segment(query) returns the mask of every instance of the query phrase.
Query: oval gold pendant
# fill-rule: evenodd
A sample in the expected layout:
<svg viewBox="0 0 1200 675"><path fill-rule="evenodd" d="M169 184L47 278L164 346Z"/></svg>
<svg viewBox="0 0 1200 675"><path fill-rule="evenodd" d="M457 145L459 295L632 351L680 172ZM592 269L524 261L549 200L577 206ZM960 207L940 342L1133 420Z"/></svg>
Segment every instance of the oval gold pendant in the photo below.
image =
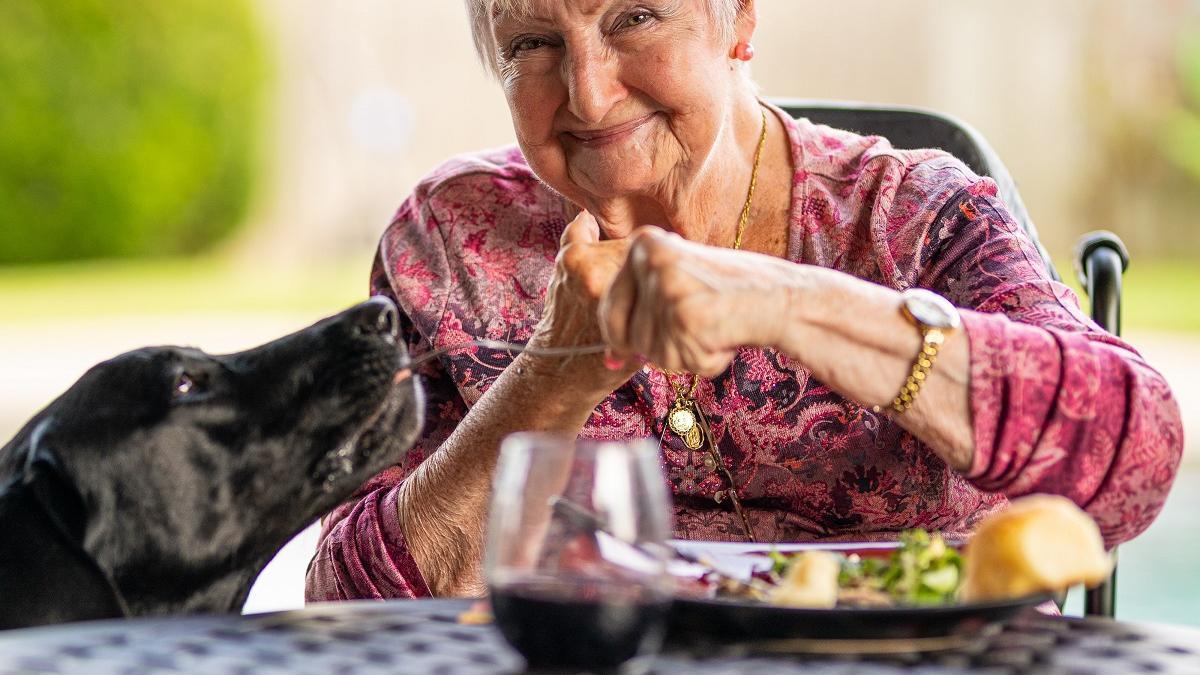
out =
<svg viewBox="0 0 1200 675"><path fill-rule="evenodd" d="M698 450L704 443L703 433L696 417L696 413L693 409L695 403L677 402L669 412L667 420L669 428L684 441L685 446L691 450Z"/></svg>
<svg viewBox="0 0 1200 675"><path fill-rule="evenodd" d="M677 435L681 437L686 437L691 432L697 428L696 421L694 414L688 407L678 406L672 409L668 416L668 424L671 430Z"/></svg>

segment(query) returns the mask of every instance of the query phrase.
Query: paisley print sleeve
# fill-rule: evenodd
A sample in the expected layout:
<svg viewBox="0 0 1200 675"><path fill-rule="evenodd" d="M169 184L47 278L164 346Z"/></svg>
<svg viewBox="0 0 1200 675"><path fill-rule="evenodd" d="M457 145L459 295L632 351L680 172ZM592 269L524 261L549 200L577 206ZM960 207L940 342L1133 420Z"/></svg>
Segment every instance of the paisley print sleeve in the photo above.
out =
<svg viewBox="0 0 1200 675"><path fill-rule="evenodd" d="M971 376L970 391L976 454L967 476L979 489L1015 496L1038 492L1066 495L1094 516L1109 546L1131 539L1146 529L1161 509L1181 458L1183 439L1179 408L1165 380L1132 347L1102 330L1081 312L1072 290L1050 278L1027 234L1018 226L985 179L958 192L935 219L927 235L927 256L918 284L940 290L965 311L963 319L970 346Z"/></svg>

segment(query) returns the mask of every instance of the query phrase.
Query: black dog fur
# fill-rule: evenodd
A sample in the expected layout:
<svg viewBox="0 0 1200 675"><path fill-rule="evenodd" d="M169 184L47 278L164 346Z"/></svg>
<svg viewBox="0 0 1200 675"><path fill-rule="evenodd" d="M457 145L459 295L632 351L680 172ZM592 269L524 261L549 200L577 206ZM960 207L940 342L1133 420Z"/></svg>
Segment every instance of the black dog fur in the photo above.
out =
<svg viewBox="0 0 1200 675"><path fill-rule="evenodd" d="M375 298L294 334L245 352L221 356L175 347L146 348L124 354L91 369L65 393L38 414L0 451L0 629L109 617L240 611L253 580L285 541L346 498L369 477L399 460L422 426L420 389L406 373L407 353L397 343L397 313L390 300Z"/></svg>

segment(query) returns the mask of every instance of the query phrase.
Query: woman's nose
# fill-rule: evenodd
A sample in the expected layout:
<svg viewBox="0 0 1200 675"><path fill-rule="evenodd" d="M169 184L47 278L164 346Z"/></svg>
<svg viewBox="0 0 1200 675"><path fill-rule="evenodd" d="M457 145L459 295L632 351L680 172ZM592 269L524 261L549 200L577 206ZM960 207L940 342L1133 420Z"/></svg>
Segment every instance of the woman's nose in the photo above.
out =
<svg viewBox="0 0 1200 675"><path fill-rule="evenodd" d="M602 50L580 50L573 54L568 54L564 63L564 77L568 92L568 110L583 123L595 125L600 124L607 116L609 112L626 94L626 90L619 77L620 70L619 65L614 57L604 54Z"/></svg>

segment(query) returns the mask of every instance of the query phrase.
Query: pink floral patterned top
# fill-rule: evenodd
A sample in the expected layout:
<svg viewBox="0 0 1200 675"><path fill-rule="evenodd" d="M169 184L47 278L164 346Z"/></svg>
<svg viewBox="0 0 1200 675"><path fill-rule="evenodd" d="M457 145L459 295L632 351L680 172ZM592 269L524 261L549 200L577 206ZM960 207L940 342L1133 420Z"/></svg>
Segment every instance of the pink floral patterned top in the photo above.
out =
<svg viewBox="0 0 1200 675"><path fill-rule="evenodd" d="M888 142L795 120L776 110L791 135L794 165L788 260L837 269L895 289L925 286L944 295L961 308L970 347L971 397L976 449L972 468L955 473L924 444L892 421L833 392L797 361L771 350L741 349L727 372L701 383L697 394L733 475L755 533L763 542L888 538L904 528L921 527L966 536L980 518L1005 505L1007 498L1035 492L1065 494L1096 518L1109 545L1130 539L1145 529L1161 509L1179 463L1183 441L1179 410L1166 383L1130 346L1097 328L1080 310L1072 291L1049 277L1033 245L996 196L996 186L942 151L895 151ZM393 297L401 309L403 334L413 354L479 337L519 341L528 339L540 317L568 206L538 181L516 147L452 159L421 182L382 237L371 279L371 292ZM327 518L307 580L307 598L321 600L428 596L430 592L407 548L396 512L396 488L411 470L438 447L514 356L507 352L480 350L443 357L423 370L427 421L423 435L402 463L378 475ZM659 373L642 371L597 407L582 435L593 438L663 437L662 465L673 492L676 537L736 541L744 535L728 500L714 498L726 487L717 473L662 426L674 394Z"/></svg>

